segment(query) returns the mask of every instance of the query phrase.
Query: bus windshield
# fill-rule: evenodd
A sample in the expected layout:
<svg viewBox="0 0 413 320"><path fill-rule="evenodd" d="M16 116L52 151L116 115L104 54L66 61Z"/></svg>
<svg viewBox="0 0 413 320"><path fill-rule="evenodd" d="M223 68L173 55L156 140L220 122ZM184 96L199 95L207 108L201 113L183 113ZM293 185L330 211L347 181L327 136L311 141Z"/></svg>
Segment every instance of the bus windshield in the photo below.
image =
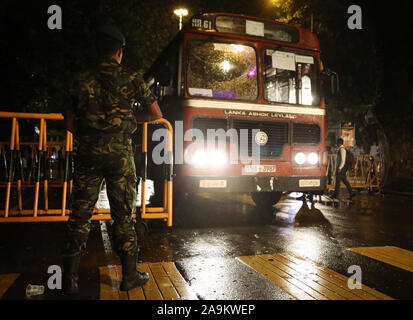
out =
<svg viewBox="0 0 413 320"><path fill-rule="evenodd" d="M299 53L292 52L273 49L264 50L263 64L264 98L269 102L319 106L320 102L319 69L316 59L312 56Z"/></svg>
<svg viewBox="0 0 413 320"><path fill-rule="evenodd" d="M231 43L215 42L197 39L188 41L188 63L187 80L188 92L190 96L194 96L211 97L223 99L250 100L256 100L258 95L257 70L257 62L255 49L249 46Z"/></svg>

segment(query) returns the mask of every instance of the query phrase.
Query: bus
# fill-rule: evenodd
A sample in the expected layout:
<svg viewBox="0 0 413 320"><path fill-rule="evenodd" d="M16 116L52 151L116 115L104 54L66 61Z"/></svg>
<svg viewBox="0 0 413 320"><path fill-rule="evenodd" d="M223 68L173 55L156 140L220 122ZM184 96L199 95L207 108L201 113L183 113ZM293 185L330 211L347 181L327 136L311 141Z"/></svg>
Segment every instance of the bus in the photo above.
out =
<svg viewBox="0 0 413 320"><path fill-rule="evenodd" d="M221 192L250 193L256 205L275 205L285 192L299 192L305 194L322 194L326 189L326 171L327 159L325 139L325 103L322 94L322 78L323 70L318 39L315 34L301 27L247 15L227 13L207 13L193 16L190 21L176 36L156 60L144 76L151 90L158 98L164 117L175 126L174 183L175 194L207 192ZM226 154L193 148L194 138L187 139L186 132L191 129L204 134L209 139L208 130L238 133L239 154L252 161L229 162L228 149ZM227 136L227 145L235 143ZM257 161L254 150L259 150ZM155 180L155 194L157 189Z"/></svg>

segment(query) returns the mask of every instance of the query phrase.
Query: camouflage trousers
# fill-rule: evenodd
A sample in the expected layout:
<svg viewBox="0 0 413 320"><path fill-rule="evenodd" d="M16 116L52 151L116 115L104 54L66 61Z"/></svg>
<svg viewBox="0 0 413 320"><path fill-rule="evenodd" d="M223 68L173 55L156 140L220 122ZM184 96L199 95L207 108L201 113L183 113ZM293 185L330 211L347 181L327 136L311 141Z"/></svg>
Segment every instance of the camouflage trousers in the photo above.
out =
<svg viewBox="0 0 413 320"><path fill-rule="evenodd" d="M91 217L100 192L103 180L105 180L107 194L110 206L110 211L113 222L113 232L115 251L119 254L126 254L133 255L138 253L137 237L132 216L136 210L136 172L131 143L131 139L126 139L113 137L107 138L100 137L98 143L83 136L81 142L75 162L75 169L72 204L72 209L67 226L67 242L63 254L67 256L82 255L86 253L86 244L91 226Z"/></svg>

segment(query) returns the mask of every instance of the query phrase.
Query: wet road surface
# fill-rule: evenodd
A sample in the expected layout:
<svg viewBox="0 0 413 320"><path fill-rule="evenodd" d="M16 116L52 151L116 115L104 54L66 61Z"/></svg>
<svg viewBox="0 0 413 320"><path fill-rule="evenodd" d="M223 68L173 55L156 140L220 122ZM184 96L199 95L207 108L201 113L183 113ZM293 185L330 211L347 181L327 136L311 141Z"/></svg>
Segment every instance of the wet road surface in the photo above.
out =
<svg viewBox="0 0 413 320"><path fill-rule="evenodd" d="M329 202L314 203L316 210L310 214L316 218L302 220L298 224L295 218L303 203L293 194L287 195L273 208L256 207L248 195L217 194L202 194L182 201L175 212L174 227L168 229L162 221L148 221L149 232L139 224L141 247L139 258L140 268L148 268L153 276L152 290L159 290L160 298L168 299L168 293L162 291L161 281L167 281L166 286L173 286L178 298L182 289L195 299L220 300L291 300L309 297L317 299L350 296L355 292L345 288L346 279L353 275L348 272L351 265L360 267L362 285L367 286L365 294L374 298L413 299L413 277L408 265L412 262L413 240L413 198L394 196L371 195L362 192L358 194L351 204L343 202L333 205ZM25 288L29 283L46 285L45 294L30 299L69 299L60 294L59 290L50 290L47 286L49 265L61 265L60 252L64 239L64 225L60 223L35 223L29 224L0 224L0 298L5 299L25 299ZM111 246L111 223L95 221L88 242L88 256L81 261L80 283L81 293L73 299L148 298L149 288L124 296L117 296L116 267L120 263ZM371 256L348 250L361 247L376 248ZM110 281L103 284L103 277L108 277ZM328 282L332 285L333 289L323 284ZM270 219L263 222L263 215Z"/></svg>

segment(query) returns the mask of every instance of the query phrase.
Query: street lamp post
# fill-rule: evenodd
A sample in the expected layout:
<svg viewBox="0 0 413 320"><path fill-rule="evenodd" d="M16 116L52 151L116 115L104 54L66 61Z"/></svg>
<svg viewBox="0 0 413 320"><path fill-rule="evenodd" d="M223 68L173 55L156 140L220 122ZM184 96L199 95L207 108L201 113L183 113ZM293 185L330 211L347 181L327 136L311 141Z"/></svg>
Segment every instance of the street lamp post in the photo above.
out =
<svg viewBox="0 0 413 320"><path fill-rule="evenodd" d="M174 10L174 12L178 17L179 15L179 30L183 29L182 28L182 18L183 16L187 16L188 14L188 10L186 9L181 8L179 9Z"/></svg>

